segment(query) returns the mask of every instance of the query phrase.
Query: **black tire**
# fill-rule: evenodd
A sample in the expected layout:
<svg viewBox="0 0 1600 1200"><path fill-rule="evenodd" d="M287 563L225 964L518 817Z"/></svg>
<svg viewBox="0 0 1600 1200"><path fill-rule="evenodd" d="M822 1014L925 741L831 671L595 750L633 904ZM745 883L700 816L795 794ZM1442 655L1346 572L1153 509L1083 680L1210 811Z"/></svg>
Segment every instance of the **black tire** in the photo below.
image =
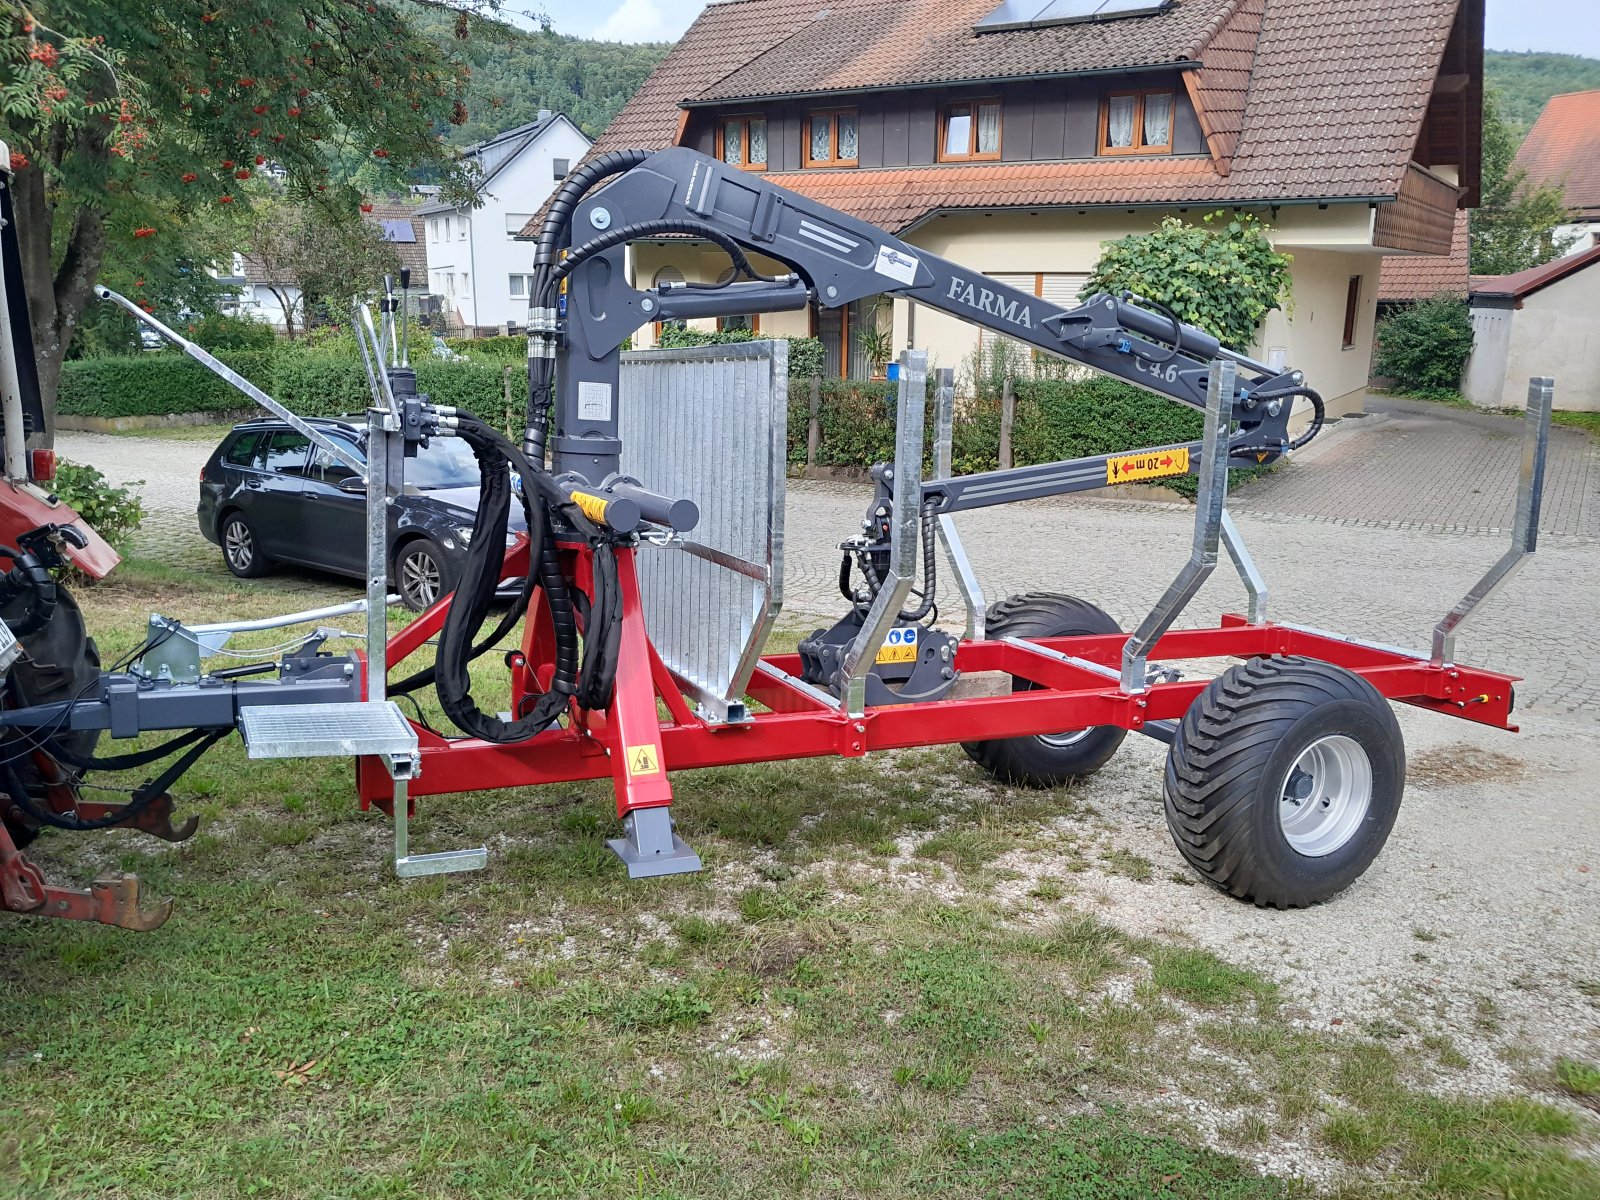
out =
<svg viewBox="0 0 1600 1200"><path fill-rule="evenodd" d="M7 819L3 822L7 833L11 837L14 847L19 851L25 849L38 837L39 829Z"/></svg>
<svg viewBox="0 0 1600 1200"><path fill-rule="evenodd" d="M995 779L1009 784L1041 788L1062 786L1096 773L1116 752L1128 732L1118 726L1102 726L1069 733L963 743L964 751ZM1122 632L1114 619L1092 603L1073 597L1049 593L1030 593L1008 598L988 610L985 635L992 640L1004 637L1034 638L1114 634ZM1013 679L1013 691L1033 690L1034 685L1027 680Z"/></svg>
<svg viewBox="0 0 1600 1200"><path fill-rule="evenodd" d="M1324 901L1344 890L1368 868L1385 844L1397 816L1406 779L1402 734L1389 703L1365 679L1329 663L1297 657L1273 656L1230 667L1195 700L1179 724L1165 772L1165 810L1174 842L1187 861L1214 886L1259 906L1300 907Z"/></svg>
<svg viewBox="0 0 1600 1200"><path fill-rule="evenodd" d="M248 520L239 511L230 511L224 515L218 527L219 541L226 566L235 576L243 578L257 578L270 573L273 562L261 549L259 540Z"/></svg>
<svg viewBox="0 0 1600 1200"><path fill-rule="evenodd" d="M423 611L432 606L439 597L453 591L456 585L457 565L432 538L416 537L402 544L395 554L392 573L393 583L405 606L413 611Z"/></svg>

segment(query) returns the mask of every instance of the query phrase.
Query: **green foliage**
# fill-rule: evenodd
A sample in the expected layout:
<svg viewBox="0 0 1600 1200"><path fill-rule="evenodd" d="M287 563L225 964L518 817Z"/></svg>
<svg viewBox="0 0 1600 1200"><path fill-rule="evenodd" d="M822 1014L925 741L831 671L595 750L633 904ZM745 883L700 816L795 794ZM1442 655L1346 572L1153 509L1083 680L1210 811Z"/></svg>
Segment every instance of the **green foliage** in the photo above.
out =
<svg viewBox="0 0 1600 1200"><path fill-rule="evenodd" d="M1253 344L1262 319L1289 298L1291 257L1274 251L1265 225L1251 215L1220 212L1207 215L1199 225L1188 224L1176 217L1167 217L1156 230L1105 244L1085 291L1115 293L1127 290L1170 307L1184 321L1212 333L1229 347L1244 348Z"/></svg>
<svg viewBox="0 0 1600 1200"><path fill-rule="evenodd" d="M733 329L722 331L708 331L673 325L663 326L657 347L665 349L748 342L761 336L749 330ZM824 361L824 353L820 340L812 337L791 337L785 339L789 346L788 374L791 379L807 379L822 372Z"/></svg>
<svg viewBox="0 0 1600 1200"><path fill-rule="evenodd" d="M251 402L235 389L187 357L172 353L81 360L63 365L59 411L65 414L110 418L193 413L228 413L252 408ZM352 349L308 349L280 342L272 351L234 350L220 355L226 363L296 412L307 416L337 416L363 412L370 402L364 370ZM502 360L454 363L423 359L414 361L420 388L440 402L472 411L499 426L505 423L506 370L510 369L513 397L523 394L520 364L510 367Z"/></svg>
<svg viewBox="0 0 1600 1200"><path fill-rule="evenodd" d="M131 487L116 487L109 482L102 472L91 466L60 460L57 465L57 475L52 487L54 494L75 510L84 521L119 552L126 551L144 516L143 504Z"/></svg>
<svg viewBox="0 0 1600 1200"><path fill-rule="evenodd" d="M1469 307L1463 298L1443 292L1398 311L1380 321L1377 332L1378 349L1374 365L1376 374L1393 378L1399 390L1410 393L1454 392L1460 386L1462 371L1475 341Z"/></svg>
<svg viewBox="0 0 1600 1200"><path fill-rule="evenodd" d="M16 171L13 191L37 341L42 348L69 345L106 264L117 267L111 282L152 309L173 310L172 299L208 282L198 242L210 216L247 209L259 193L248 187L269 169L288 196L316 204L330 226L354 213L364 192L402 189L416 170L436 174L452 196L466 196L470 183L437 134L458 109L468 67L450 47L418 35L405 5L334 0L231 0L226 5L179 0L71 0L31 12L12 3L0 27L0 135L10 146ZM53 404L60 354L41 355L41 386L47 408Z"/></svg>
<svg viewBox="0 0 1600 1200"><path fill-rule="evenodd" d="M808 379L822 374L825 362L825 353L820 339L813 337L793 337L788 339L789 345L789 374L791 378Z"/></svg>
<svg viewBox="0 0 1600 1200"><path fill-rule="evenodd" d="M474 357L503 358L515 358L525 361L528 349L527 337L522 335L475 338L444 338L446 345L452 350Z"/></svg>
<svg viewBox="0 0 1600 1200"><path fill-rule="evenodd" d="M264 322L217 313L204 314L184 327L183 331L187 337L214 354L238 350L272 350L277 344L277 336L273 328Z"/></svg>
<svg viewBox="0 0 1600 1200"><path fill-rule="evenodd" d="M417 7L411 10L414 27L436 45L463 56L473 69L465 94L466 120L457 127L440 127L454 145L464 145L483 140L506 129L535 120L541 108L566 113L589 137L598 137L618 111L636 93L671 47L663 43L630 44L587 40L544 30L530 32L496 21L473 21L465 42L457 37L459 26L454 14Z"/></svg>
<svg viewBox="0 0 1600 1200"><path fill-rule="evenodd" d="M1485 72L1487 81L1499 95L1501 113L1506 120L1522 131L1526 131L1537 119L1549 99L1554 95L1600 88L1600 60L1573 55L1539 52L1516 52L1491 50L1485 53Z"/></svg>
<svg viewBox="0 0 1600 1200"><path fill-rule="evenodd" d="M157 414L225 412L249 407L251 403L236 390L187 357L171 351L132 356L85 359L64 364L61 376L58 411L64 414L113 418ZM224 362L259 384L266 376L274 354L269 351L234 351L223 354Z"/></svg>
<svg viewBox="0 0 1600 1200"><path fill-rule="evenodd" d="M1562 184L1531 185L1526 171L1514 166L1520 138L1500 114L1500 98L1490 89L1484 99L1482 194L1481 205L1470 213L1470 263L1472 274L1493 276L1511 274L1549 262L1564 253L1572 243L1571 237L1558 240L1554 230L1569 218Z"/></svg>

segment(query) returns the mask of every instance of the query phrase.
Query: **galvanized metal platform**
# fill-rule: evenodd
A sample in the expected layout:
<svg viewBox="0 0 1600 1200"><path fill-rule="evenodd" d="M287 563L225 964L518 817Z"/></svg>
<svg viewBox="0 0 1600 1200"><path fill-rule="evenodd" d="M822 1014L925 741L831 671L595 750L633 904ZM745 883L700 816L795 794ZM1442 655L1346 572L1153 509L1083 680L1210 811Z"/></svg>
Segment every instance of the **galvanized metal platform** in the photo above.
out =
<svg viewBox="0 0 1600 1200"><path fill-rule="evenodd" d="M239 725L250 758L343 757L367 755L416 758L419 742L414 728L393 701L247 707L240 710Z"/></svg>

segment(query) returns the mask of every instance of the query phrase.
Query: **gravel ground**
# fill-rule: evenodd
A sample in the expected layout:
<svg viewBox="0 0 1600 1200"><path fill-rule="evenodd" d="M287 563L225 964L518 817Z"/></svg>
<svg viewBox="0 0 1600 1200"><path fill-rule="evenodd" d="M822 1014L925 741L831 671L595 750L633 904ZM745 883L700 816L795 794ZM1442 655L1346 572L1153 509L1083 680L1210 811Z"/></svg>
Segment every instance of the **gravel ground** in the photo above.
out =
<svg viewBox="0 0 1600 1200"><path fill-rule="evenodd" d="M1364 878L1337 900L1307 912L1258 911L1191 884L1164 825L1159 786L1162 746L1134 737L1088 790L1105 840L1155 863L1152 881L1141 883L1096 868L1076 878L1113 921L1130 930L1183 936L1282 979L1301 1019L1314 1026L1406 1037L1447 1034L1473 1065L1446 1085L1476 1091L1504 1089L1560 1054L1600 1061L1600 835L1595 780L1600 777L1600 631L1592 619L1600 582L1600 543L1593 535L1600 480L1593 443L1562 435L1560 489L1546 507L1546 537L1536 558L1488 605L1460 643L1461 659L1525 677L1517 705L1524 732L1514 736L1401 707L1400 718L1410 754L1411 781L1390 846ZM1450 519L1450 498L1482 494L1484 461L1515 452L1512 427L1441 410L1342 424L1323 449L1234 498L1237 520L1271 586L1273 615L1401 645L1425 647L1430 626L1505 548L1504 503L1473 500L1465 520ZM961 530L992 599L1030 588L1070 591L1094 600L1131 627L1185 560L1192 511L1188 506L1079 498L1038 502L961 517ZM67 457L96 464L116 481L139 480L151 516L140 551L200 570L221 570L219 554L194 531L194 481L210 444L70 433L60 440ZM835 613L837 540L854 532L868 494L859 486L794 481L789 489L786 626ZM1191 606L1196 624L1243 605L1241 587L1225 562ZM1409 445L1426 452L1431 430L1451 452L1413 460L1430 463L1425 486L1412 487L1392 456L1397 420ZM1058 868L1046 855L1008 864L1024 878L1002 886L1025 896L1030 880ZM308 595L343 586L308 574ZM946 575L946 618L960 616ZM1370 470L1373 459L1393 462L1388 472Z"/></svg>

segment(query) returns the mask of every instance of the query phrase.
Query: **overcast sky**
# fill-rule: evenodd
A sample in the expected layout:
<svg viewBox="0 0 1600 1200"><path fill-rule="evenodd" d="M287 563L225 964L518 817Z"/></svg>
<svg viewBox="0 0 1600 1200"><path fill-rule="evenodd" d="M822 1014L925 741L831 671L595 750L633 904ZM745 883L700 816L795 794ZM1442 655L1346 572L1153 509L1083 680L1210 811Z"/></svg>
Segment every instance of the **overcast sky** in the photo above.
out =
<svg viewBox="0 0 1600 1200"><path fill-rule="evenodd" d="M1488 0L1488 47L1506 50L1542 50L1581 54L1600 58L1600 21L1596 21L1596 0ZM703 6L702 0L541 0L537 3L508 0L508 7L544 8L560 33L625 41L676 40Z"/></svg>

